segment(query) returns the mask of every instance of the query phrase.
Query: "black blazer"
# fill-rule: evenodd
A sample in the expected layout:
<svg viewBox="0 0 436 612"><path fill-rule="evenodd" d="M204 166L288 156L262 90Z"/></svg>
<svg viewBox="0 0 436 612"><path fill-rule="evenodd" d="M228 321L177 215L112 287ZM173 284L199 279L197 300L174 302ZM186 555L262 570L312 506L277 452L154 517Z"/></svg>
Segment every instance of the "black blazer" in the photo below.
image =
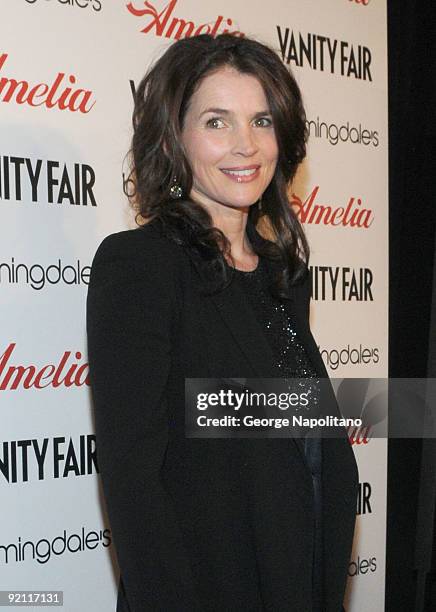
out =
<svg viewBox="0 0 436 612"><path fill-rule="evenodd" d="M141 228L111 235L102 242L93 261L87 304L88 351L95 412L98 463L121 574L118 602L118 611L207 612L243 611L310 612L313 528L313 484L301 443L293 439L186 439L184 427L184 377L213 378L275 377L272 353L243 291L234 282L220 294L208 298L198 293L202 283L188 251L162 235L159 222L152 222ZM324 589L327 612L341 611L354 530L358 474L354 455L345 434L339 439L323 440ZM309 327L310 280L307 275L305 282L293 288L291 296L297 318L299 335L320 375L328 376ZM254 240L263 240L255 231Z"/></svg>

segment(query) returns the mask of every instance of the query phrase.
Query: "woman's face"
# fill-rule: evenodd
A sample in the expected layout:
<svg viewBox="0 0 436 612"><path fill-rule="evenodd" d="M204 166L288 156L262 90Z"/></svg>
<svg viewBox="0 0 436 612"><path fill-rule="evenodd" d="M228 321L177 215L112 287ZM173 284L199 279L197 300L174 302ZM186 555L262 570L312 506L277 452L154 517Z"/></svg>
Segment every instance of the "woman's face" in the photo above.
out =
<svg viewBox="0 0 436 612"><path fill-rule="evenodd" d="M278 157L278 148L269 107L262 87L257 79L250 75L240 73L227 66L205 77L191 99L185 116L182 139L193 174L193 187L190 195L192 199L207 206L223 205L238 208L250 206L260 198L274 175Z"/></svg>

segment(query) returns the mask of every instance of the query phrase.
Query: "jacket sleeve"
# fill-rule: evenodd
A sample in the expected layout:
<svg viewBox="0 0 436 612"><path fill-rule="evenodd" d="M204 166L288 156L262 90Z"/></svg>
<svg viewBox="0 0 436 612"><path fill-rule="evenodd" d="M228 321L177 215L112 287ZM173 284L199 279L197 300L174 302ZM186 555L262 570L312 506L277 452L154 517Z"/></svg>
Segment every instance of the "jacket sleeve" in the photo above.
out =
<svg viewBox="0 0 436 612"><path fill-rule="evenodd" d="M160 472L167 446L167 419L166 386L171 364L171 332L177 320L174 261L162 247L162 242L153 238L145 241L139 230L110 235L100 246L93 261L87 303L88 354L94 405L98 461L108 513L126 596L131 612L170 610L190 611L199 609L189 562L171 501L161 483Z"/></svg>

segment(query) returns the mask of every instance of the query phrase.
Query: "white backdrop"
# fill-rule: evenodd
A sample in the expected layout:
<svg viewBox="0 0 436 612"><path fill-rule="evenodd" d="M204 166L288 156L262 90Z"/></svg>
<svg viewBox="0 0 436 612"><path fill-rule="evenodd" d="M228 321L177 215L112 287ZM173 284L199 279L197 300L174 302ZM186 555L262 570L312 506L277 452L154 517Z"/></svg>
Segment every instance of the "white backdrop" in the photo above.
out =
<svg viewBox="0 0 436 612"><path fill-rule="evenodd" d="M0 330L0 493L3 511L0 526L0 589L64 590L64 610L102 612L115 609L116 577L109 526L101 508L87 376L85 304L90 264L98 243L110 232L135 226L122 190L123 159L129 147L132 104L131 81L138 82L153 59L178 37L196 32L237 30L271 44L292 69L302 89L311 133L307 158L289 195L304 223L311 244L314 285L311 326L332 377L387 377L388 298L387 133L387 60L386 1L378 0L239 1L153 0L146 4L141 0L2 0L0 11ZM353 445L360 466L361 500L347 594L347 611L383 611L384 607L386 475L386 441L369 437Z"/></svg>

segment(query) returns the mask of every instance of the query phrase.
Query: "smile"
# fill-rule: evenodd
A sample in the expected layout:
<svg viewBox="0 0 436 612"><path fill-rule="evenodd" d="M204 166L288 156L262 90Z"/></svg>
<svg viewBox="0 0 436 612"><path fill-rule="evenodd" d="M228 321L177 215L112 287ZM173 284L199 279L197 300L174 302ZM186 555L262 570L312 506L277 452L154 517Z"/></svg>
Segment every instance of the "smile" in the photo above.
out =
<svg viewBox="0 0 436 612"><path fill-rule="evenodd" d="M249 182L253 180L258 177L259 173L259 166L254 168L240 169L236 170L236 169L232 170L228 169L221 169L224 174L230 178L230 179L239 183L245 182Z"/></svg>

